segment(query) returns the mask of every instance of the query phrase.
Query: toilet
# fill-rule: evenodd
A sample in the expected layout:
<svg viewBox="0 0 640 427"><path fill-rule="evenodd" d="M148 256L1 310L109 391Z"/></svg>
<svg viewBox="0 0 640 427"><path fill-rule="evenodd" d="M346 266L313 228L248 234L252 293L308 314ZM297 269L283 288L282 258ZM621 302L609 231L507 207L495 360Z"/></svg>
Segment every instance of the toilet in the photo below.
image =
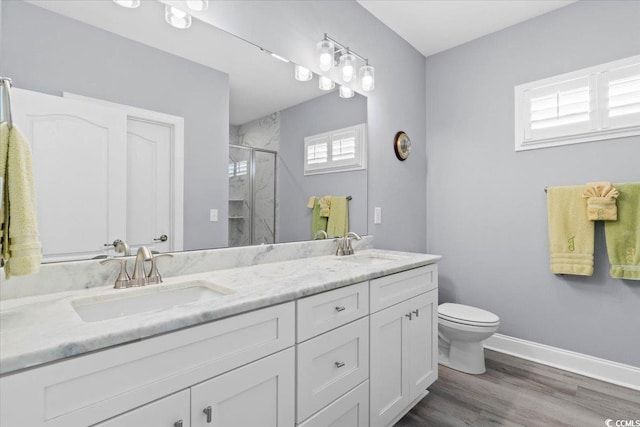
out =
<svg viewBox="0 0 640 427"><path fill-rule="evenodd" d="M465 305L450 303L442 303L438 308L439 363L443 365L459 371L471 374L481 374L486 371L484 354L483 341L495 333L499 326L499 317L491 312Z"/></svg>

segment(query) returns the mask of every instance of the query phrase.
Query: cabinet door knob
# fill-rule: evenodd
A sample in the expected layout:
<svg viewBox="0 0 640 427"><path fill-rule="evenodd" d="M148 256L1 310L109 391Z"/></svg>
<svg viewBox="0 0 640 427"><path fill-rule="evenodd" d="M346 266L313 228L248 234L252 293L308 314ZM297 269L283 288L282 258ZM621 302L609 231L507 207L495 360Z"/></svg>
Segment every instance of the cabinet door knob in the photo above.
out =
<svg viewBox="0 0 640 427"><path fill-rule="evenodd" d="M338 312L344 311L345 309L345 307L343 306L336 306L335 309Z"/></svg>
<svg viewBox="0 0 640 427"><path fill-rule="evenodd" d="M179 420L174 423L174 427L183 427L183 420Z"/></svg>
<svg viewBox="0 0 640 427"><path fill-rule="evenodd" d="M162 234L159 238L155 238L152 240L157 241L164 242L168 240L168 236L166 234Z"/></svg>
<svg viewBox="0 0 640 427"><path fill-rule="evenodd" d="M345 364L344 362L335 362L335 366L338 368L340 368L346 365Z"/></svg>
<svg viewBox="0 0 640 427"><path fill-rule="evenodd" d="M412 312L414 313L416 317L419 317L419 309L417 309Z"/></svg>
<svg viewBox="0 0 640 427"><path fill-rule="evenodd" d="M212 408L211 406L207 406L203 411L203 412L206 416L206 421L207 423L211 423L212 421Z"/></svg>
<svg viewBox="0 0 640 427"><path fill-rule="evenodd" d="M412 314L411 312L407 314L404 315L410 319L408 320L412 320Z"/></svg>

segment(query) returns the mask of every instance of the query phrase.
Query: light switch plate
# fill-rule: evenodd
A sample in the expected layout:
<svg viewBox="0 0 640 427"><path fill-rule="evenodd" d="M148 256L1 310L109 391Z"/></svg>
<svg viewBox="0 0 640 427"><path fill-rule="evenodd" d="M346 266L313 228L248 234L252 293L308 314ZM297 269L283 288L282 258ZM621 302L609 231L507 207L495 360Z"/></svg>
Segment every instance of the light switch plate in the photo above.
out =
<svg viewBox="0 0 640 427"><path fill-rule="evenodd" d="M375 207L374 210L374 224L381 224L382 220L381 213L381 207Z"/></svg>
<svg viewBox="0 0 640 427"><path fill-rule="evenodd" d="M217 222L218 220L218 210L216 209L211 209L210 212L210 222Z"/></svg>

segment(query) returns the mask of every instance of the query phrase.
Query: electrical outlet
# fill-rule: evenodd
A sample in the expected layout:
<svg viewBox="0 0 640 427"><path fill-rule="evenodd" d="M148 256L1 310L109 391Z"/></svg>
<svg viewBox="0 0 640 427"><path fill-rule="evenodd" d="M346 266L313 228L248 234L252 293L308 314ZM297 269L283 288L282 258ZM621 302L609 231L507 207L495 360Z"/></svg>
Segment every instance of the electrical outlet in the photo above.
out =
<svg viewBox="0 0 640 427"><path fill-rule="evenodd" d="M210 222L217 222L218 220L218 210L216 209L211 209L210 212Z"/></svg>
<svg viewBox="0 0 640 427"><path fill-rule="evenodd" d="M382 220L381 207L375 207L374 210L374 224L381 224Z"/></svg>

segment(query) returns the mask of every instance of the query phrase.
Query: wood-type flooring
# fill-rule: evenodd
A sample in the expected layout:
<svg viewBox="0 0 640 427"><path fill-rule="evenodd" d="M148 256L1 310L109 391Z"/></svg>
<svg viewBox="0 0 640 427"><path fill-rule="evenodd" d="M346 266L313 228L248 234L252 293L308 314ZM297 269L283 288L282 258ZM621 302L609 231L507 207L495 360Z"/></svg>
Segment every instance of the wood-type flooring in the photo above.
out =
<svg viewBox="0 0 640 427"><path fill-rule="evenodd" d="M618 386L497 352L485 350L487 372L482 375L469 375L439 365L439 379L429 388L430 393L397 423L395 427L519 426L626 427L640 426L640 391Z"/></svg>

